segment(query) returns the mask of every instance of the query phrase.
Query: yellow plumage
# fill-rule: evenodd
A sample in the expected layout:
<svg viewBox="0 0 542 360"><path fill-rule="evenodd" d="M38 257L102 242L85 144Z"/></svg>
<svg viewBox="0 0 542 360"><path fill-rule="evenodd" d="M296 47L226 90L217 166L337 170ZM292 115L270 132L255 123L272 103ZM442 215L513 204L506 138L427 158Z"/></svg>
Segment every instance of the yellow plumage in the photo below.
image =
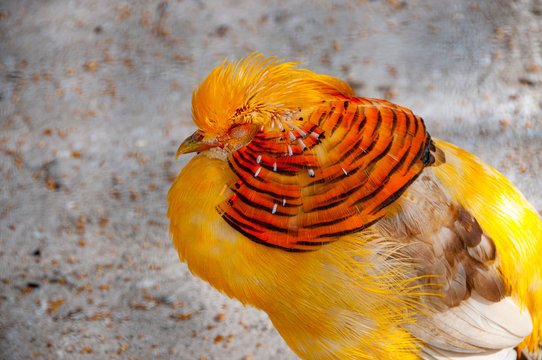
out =
<svg viewBox="0 0 542 360"><path fill-rule="evenodd" d="M525 343L533 350L538 343L541 328L542 300L541 268L537 260L542 257L542 224L533 208L504 177L472 155L440 140L431 142L421 120L406 109L380 100L356 98L350 87L341 80L295 68L295 65L253 55L245 60L216 68L193 94L192 112L199 131L181 145L179 153L200 151L184 168L168 193L170 231L181 260L186 262L190 270L220 291L265 311L287 344L304 359L405 359L432 358L423 349L440 349L438 340L424 335L417 324L425 321L434 326L435 313L443 314L478 300L478 292L487 298L482 303L498 303L504 296L514 299L519 309L528 308L534 329ZM474 353L493 351L475 342L465 350ZM428 251L436 266L427 267L420 251ZM378 142L389 136L402 141ZM455 351L462 348L460 342L449 345ZM507 294L498 289L502 280ZM522 322L518 337L526 327ZM493 242L498 254L491 252Z"/></svg>

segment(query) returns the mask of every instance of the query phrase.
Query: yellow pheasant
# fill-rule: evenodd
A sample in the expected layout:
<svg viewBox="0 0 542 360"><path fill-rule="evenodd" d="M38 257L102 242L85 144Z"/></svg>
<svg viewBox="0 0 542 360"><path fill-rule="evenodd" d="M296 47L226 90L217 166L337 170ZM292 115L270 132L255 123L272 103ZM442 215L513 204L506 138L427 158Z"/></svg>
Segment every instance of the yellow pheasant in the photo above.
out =
<svg viewBox="0 0 542 360"><path fill-rule="evenodd" d="M170 232L181 260L186 262L191 271L227 295L265 311L287 344L303 359L516 359L516 347L536 350L542 328L542 223L533 207L507 179L472 154L429 136L422 119L407 109L383 100L357 97L349 85L339 79L298 68L296 64L254 54L244 60L222 64L209 74L192 96L192 114L198 130L180 145L177 155L198 152L183 169L168 193Z"/></svg>

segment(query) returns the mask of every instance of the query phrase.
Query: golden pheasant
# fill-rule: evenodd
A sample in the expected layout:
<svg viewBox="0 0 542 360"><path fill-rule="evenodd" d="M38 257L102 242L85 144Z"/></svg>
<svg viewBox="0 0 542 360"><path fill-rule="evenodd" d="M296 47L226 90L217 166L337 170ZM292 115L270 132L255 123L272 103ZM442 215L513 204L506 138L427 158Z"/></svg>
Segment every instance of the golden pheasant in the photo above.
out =
<svg viewBox="0 0 542 360"><path fill-rule="evenodd" d="M536 349L542 328L542 223L534 209L507 179L473 155L441 140L431 139L421 118L406 108L381 100L358 97L346 82L255 53L243 61L223 64L212 71L192 96L192 114L198 130L181 144L177 154L196 153L177 178L168 193L170 232L181 260L186 262L191 271L227 295L265 311L287 344L303 359L516 359L514 347Z"/></svg>

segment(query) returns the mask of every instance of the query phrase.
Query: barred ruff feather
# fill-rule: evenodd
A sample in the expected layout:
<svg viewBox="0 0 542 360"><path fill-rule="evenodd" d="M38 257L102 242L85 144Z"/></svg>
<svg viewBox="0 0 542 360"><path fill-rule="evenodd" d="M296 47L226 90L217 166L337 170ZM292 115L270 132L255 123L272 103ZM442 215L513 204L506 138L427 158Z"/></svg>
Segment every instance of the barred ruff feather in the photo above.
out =
<svg viewBox="0 0 542 360"><path fill-rule="evenodd" d="M521 304L529 309L533 323L533 333L522 343L532 351L537 349L542 331L542 266L538 263L533 263L533 259L542 259L542 223L536 211L531 205L509 180L475 156L453 145L440 140L435 140L436 145L445 150L447 163L434 170L464 207L470 209L482 227L493 239L501 257L500 268L507 287L519 299Z"/></svg>

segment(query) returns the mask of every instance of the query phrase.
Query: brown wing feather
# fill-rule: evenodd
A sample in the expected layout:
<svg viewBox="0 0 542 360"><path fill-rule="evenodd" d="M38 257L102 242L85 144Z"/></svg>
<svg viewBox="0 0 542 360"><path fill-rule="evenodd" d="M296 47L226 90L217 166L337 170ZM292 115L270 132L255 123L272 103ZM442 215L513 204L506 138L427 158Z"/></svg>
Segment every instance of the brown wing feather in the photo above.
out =
<svg viewBox="0 0 542 360"><path fill-rule="evenodd" d="M260 128L251 142L233 152L228 159L230 167L239 179L230 187L234 194L229 200L219 205L218 210L230 225L250 238L267 245L294 251L311 250L342 235L362 230L384 216L386 207L399 197L410 183L417 177L425 165L435 160L429 152L431 142L422 120L407 109L383 101L360 98L341 98L340 100L327 102L307 114L306 118L276 118L268 125Z"/></svg>
<svg viewBox="0 0 542 360"><path fill-rule="evenodd" d="M426 286L429 292L441 294L427 300L434 309L442 310L456 306L469 297L473 291L490 302L496 302L506 297L506 290L498 266L499 261L494 242L487 233L483 231L474 217L448 195L429 167L423 175L410 186L407 193L395 204L395 215L384 218L373 226L383 235L397 240L404 244L402 254L417 265L418 273L414 275L421 277L418 281Z"/></svg>

